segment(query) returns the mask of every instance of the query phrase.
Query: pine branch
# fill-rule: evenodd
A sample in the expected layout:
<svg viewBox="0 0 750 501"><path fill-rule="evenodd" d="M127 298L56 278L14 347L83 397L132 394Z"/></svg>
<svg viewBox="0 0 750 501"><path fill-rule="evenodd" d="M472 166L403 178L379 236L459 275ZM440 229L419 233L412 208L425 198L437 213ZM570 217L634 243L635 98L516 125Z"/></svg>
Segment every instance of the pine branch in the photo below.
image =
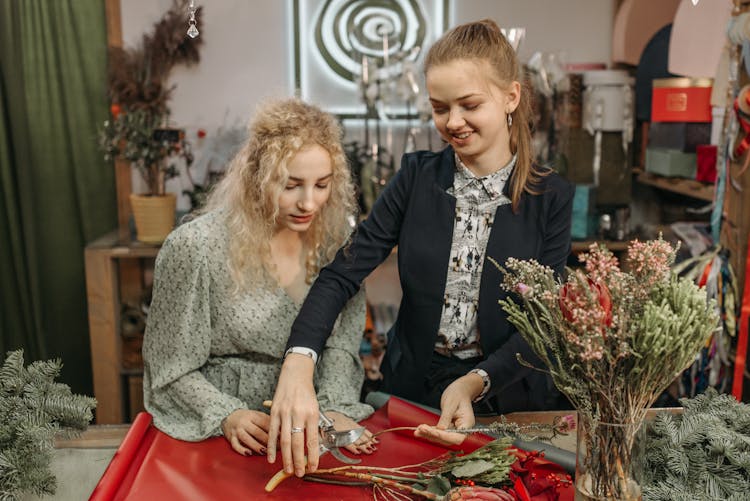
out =
<svg viewBox="0 0 750 501"><path fill-rule="evenodd" d="M38 495L55 494L56 480L50 471L54 440L56 433L76 433L85 429L92 418L92 411L96 404L95 400L89 397L72 394L68 385L54 382L62 367L61 360L36 361L24 368L23 351L9 352L0 372L0 461L0 501L4 499L15 500L23 493L32 493Z"/></svg>

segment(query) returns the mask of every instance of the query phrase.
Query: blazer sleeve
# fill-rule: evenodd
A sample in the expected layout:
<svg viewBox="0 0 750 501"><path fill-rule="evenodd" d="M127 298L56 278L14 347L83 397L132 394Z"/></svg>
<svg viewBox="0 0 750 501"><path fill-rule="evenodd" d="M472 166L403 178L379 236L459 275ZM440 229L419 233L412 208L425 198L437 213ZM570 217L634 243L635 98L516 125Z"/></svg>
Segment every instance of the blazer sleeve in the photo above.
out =
<svg viewBox="0 0 750 501"><path fill-rule="evenodd" d="M143 346L144 368L144 405L153 416L156 427L175 438L190 441L196 441L221 434L220 426L221 420L235 410L246 407L242 401L221 391L205 379L200 369L209 359L212 333L210 318L210 278L205 254L207 246L203 245L198 232L190 232L188 228L180 228L171 234L159 251L155 267L153 297L148 317Z"/></svg>
<svg viewBox="0 0 750 501"><path fill-rule="evenodd" d="M365 326L366 304L364 288L347 303L341 314L332 334L328 339L317 367L318 383L317 397L321 411L337 411L357 421L367 418L373 411L372 407L359 401L361 389L364 381L364 370L359 355L359 350Z"/></svg>
<svg viewBox="0 0 750 501"><path fill-rule="evenodd" d="M358 226L349 245L343 246L329 265L323 268L311 288L292 327L287 347L297 346L309 348L320 354L339 314L346 303L360 288L363 280L389 255L393 247L397 245L404 216L415 177L416 161L412 160L410 155L405 155L402 160L402 166L377 199L369 216Z"/></svg>
<svg viewBox="0 0 750 501"><path fill-rule="evenodd" d="M549 193L550 201L547 212L546 223L541 227L545 228L544 244L539 258L539 262L553 269L558 275L562 275L571 247L571 238L570 234L572 217L572 207L574 191L574 185L558 177L556 187ZM491 382L490 389L485 397L495 396L499 394L506 388L528 376L533 369L519 365L515 353L519 353L523 359L537 367L541 367L544 363L534 352L518 331L514 331L508 340L477 366L487 372Z"/></svg>

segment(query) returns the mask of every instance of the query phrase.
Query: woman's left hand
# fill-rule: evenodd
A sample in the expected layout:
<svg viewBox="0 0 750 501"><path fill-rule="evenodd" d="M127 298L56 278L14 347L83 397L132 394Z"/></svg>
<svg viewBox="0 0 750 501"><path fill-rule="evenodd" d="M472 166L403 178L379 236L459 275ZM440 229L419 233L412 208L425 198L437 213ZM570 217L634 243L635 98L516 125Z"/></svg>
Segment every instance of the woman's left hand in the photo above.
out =
<svg viewBox="0 0 750 501"><path fill-rule="evenodd" d="M344 447L345 450L355 454L362 454L360 453L370 454L376 450L377 439L373 437L372 433L365 428L363 433L358 440L351 444ZM362 427L361 425L347 416L335 411L329 411L324 414L334 422L334 428L338 431L343 431Z"/></svg>
<svg viewBox="0 0 750 501"><path fill-rule="evenodd" d="M463 442L467 435L443 431L448 428L469 428L475 425L475 417L473 411L472 402L481 392L483 388L483 381L480 375L471 373L457 379L446 388L441 397L441 416L437 426L420 425L415 432L415 436L445 445L457 445Z"/></svg>

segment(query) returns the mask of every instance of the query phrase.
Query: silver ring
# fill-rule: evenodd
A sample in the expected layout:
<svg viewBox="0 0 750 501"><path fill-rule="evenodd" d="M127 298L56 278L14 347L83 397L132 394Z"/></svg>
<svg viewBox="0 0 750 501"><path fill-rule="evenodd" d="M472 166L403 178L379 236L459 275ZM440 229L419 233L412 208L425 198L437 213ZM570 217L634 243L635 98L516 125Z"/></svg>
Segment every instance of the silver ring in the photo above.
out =
<svg viewBox="0 0 750 501"><path fill-rule="evenodd" d="M292 427L291 429L291 433L302 433L304 430L304 428L298 427Z"/></svg>

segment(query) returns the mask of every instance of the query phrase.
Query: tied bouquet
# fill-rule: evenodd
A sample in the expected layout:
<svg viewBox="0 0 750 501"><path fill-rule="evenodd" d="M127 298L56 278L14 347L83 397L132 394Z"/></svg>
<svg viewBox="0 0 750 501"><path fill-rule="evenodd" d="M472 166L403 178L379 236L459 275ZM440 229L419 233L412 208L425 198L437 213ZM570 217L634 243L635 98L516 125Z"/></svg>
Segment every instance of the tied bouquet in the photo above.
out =
<svg viewBox="0 0 750 501"><path fill-rule="evenodd" d="M661 238L646 242L632 241L621 269L617 258L605 247L595 244L578 257L584 267L569 271L566 281L558 280L553 270L533 260L508 259L501 269L504 273L502 288L511 294L500 302L512 323L542 361L558 389L567 396L578 412L579 439L576 482L577 498L582 499L639 499L641 495L638 475L633 473L638 434L648 409L656 399L692 361L719 324L714 304L707 302L705 291L689 280L676 276L671 270L677 249ZM521 364L532 365L519 357Z"/></svg>

